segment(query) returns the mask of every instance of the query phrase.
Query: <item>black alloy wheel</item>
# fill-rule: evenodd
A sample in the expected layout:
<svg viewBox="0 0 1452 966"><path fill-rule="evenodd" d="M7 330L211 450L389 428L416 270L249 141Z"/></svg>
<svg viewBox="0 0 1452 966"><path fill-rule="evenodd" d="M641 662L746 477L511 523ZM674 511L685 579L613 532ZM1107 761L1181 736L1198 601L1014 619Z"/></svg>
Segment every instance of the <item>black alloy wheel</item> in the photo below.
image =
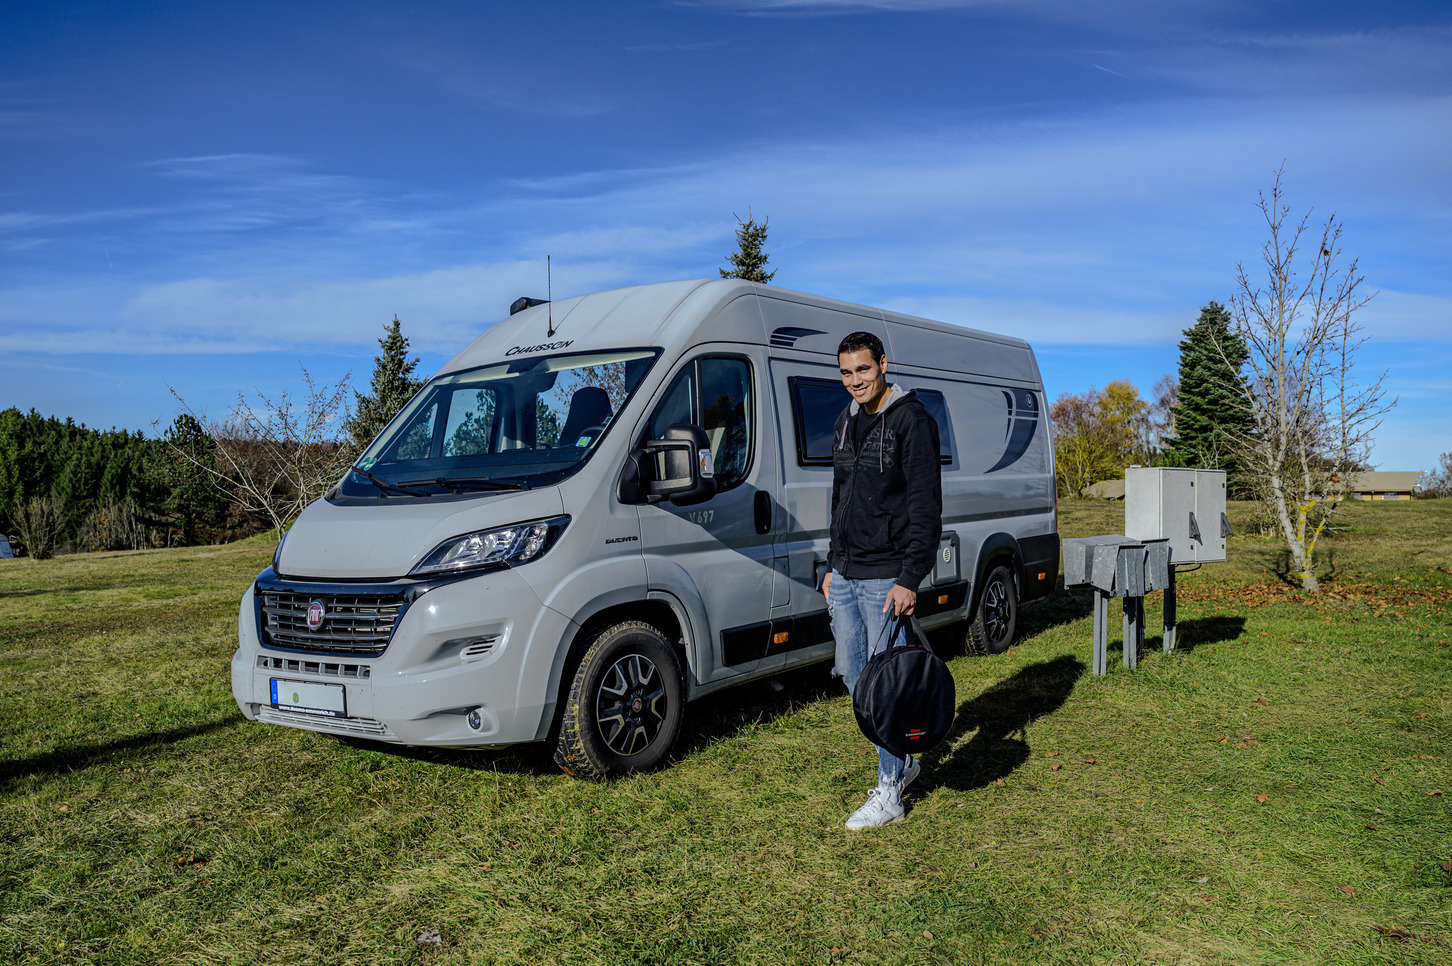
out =
<svg viewBox="0 0 1452 966"><path fill-rule="evenodd" d="M605 673L597 689L595 700L595 719L599 733L608 749L622 757L629 757L638 753L656 739L665 720L666 704L664 684L658 668L645 656L633 652L615 662Z"/></svg>
<svg viewBox="0 0 1452 966"><path fill-rule="evenodd" d="M596 779L650 769L665 759L681 731L684 707L684 679L676 650L655 626L639 621L625 621L603 628L593 635L570 682L560 716L554 759L564 771L577 777Z"/></svg>
<svg viewBox="0 0 1452 966"><path fill-rule="evenodd" d="M987 576L975 615L968 632L967 643L970 649L979 653L1001 654L1012 644L1016 634L1018 601L1013 575L1007 566L1000 564L992 568Z"/></svg>

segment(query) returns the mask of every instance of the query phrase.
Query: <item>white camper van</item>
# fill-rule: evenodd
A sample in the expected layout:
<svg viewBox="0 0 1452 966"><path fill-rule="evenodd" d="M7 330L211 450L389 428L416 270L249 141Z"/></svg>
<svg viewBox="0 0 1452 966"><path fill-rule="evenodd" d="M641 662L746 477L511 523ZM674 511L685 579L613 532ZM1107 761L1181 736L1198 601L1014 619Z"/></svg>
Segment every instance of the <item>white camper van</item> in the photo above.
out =
<svg viewBox="0 0 1452 966"><path fill-rule="evenodd" d="M1058 566L1053 454L1041 377L1025 341L743 281L701 280L627 287L547 304L525 298L452 360L409 402L338 485L302 513L241 602L238 649L231 665L232 693L248 720L417 746L492 746L547 740L565 771L590 778L651 767L662 760L680 732L686 703L704 694L834 656L822 585L827 560L834 420L846 404L835 348L853 330L873 331L887 347L890 382L915 390L939 423L944 517L940 553L917 598L924 627L970 620L969 642L993 653L1013 640L1018 603L1052 591Z"/></svg>

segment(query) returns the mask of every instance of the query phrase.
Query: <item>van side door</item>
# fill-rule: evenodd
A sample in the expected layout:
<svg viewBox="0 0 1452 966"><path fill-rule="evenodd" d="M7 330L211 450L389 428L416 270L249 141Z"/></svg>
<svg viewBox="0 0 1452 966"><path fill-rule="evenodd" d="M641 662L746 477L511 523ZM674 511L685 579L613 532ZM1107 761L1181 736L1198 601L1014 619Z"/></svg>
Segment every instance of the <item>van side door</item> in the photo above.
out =
<svg viewBox="0 0 1452 966"><path fill-rule="evenodd" d="M751 346L706 347L698 349L675 368L638 433L638 443L661 438L666 427L679 422L704 428L711 445L717 491L709 500L684 507L665 502L640 506L641 533L650 589L677 594L695 593L703 603L708 627L697 631L695 668L702 685L766 670L784 663L781 654L771 654L771 615L774 598L787 599L785 567L778 568L776 543L782 515L775 511L779 486L779 468L770 411L760 351Z"/></svg>

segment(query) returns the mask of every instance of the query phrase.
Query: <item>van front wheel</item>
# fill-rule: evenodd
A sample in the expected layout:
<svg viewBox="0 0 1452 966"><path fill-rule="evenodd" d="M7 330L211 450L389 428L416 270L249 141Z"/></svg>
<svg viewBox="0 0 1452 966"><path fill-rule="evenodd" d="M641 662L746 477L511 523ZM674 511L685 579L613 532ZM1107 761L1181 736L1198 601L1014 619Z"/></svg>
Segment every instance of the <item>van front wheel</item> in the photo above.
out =
<svg viewBox="0 0 1452 966"><path fill-rule="evenodd" d="M968 631L967 642L969 650L979 653L1000 654L1007 650L1015 638L1018 602L1013 576L1008 567L999 564L989 572L979 599L979 604Z"/></svg>
<svg viewBox="0 0 1452 966"><path fill-rule="evenodd" d="M564 771L577 777L595 779L650 769L660 763L672 748L682 727L684 690L680 663L674 650L657 628L639 621L625 621L604 628L593 637L575 673L562 713L554 759Z"/></svg>

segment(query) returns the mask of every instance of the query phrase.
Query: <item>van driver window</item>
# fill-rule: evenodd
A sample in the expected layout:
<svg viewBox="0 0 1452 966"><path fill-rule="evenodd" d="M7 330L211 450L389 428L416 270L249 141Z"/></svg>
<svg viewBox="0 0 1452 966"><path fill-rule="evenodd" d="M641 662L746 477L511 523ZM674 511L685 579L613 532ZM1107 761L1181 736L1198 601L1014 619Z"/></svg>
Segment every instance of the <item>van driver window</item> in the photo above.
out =
<svg viewBox="0 0 1452 966"><path fill-rule="evenodd" d="M743 360L709 357L697 360L682 370L672 382L648 424L649 439L661 439L667 426L676 423L695 424L705 430L711 447L718 492L732 488L744 480L748 471L754 436L754 406L750 366Z"/></svg>

